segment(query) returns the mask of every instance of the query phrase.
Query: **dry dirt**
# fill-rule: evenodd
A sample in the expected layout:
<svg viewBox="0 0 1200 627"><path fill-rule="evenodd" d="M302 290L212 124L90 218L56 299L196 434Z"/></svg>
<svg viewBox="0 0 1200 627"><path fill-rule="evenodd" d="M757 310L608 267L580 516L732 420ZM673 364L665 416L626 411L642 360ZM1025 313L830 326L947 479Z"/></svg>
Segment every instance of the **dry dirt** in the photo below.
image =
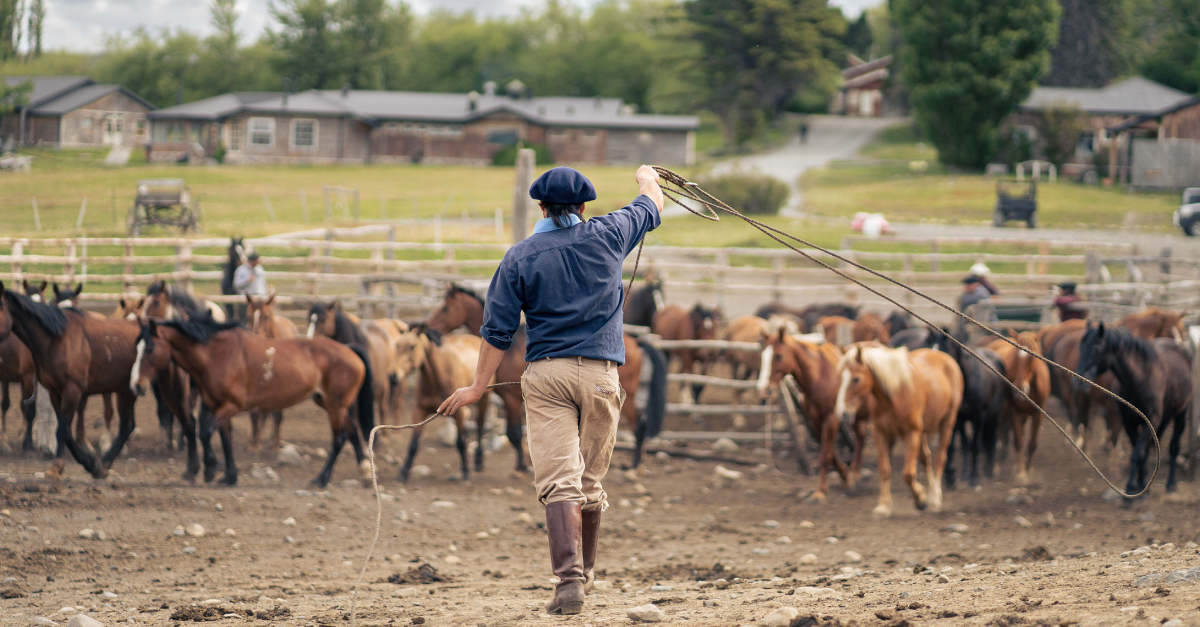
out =
<svg viewBox="0 0 1200 627"><path fill-rule="evenodd" d="M1200 582L1134 587L1137 577L1200 566L1196 546L1198 488L1185 481L1170 499L1157 484L1151 497L1130 508L1102 499L1102 485L1051 429L1043 429L1032 484L1015 492L1005 462L998 477L977 490L947 491L945 512L917 512L896 478L897 512L890 521L871 518L877 484L873 478L853 494L835 486L825 506L801 502L816 480L741 467L744 479L719 485L711 463L650 456L640 480L614 468L606 480L613 506L605 515L598 570L609 589L592 593L581 617L550 617L540 612L552 589L541 512L527 478L514 475L511 447L487 455L487 469L464 482L452 478L458 459L428 430L417 462L433 470L403 486L397 483L396 457L407 447L407 433L380 443L384 532L361 589L357 622L364 625L625 625L629 608L655 602L673 625L746 625L788 605L823 625L1154 625L1174 619L1200 626ZM48 463L36 456L0 455L0 624L23 626L42 616L63 624L78 609L105 624L182 625L196 621L260 625L349 625L352 589L373 531L375 504L371 491L358 485L352 455L343 455L325 492L308 485L319 469L316 448L328 446L328 426L311 406L290 411L283 436L312 457L300 468L277 466L273 457L245 452L247 421L236 420L243 481L232 489L182 483L183 455L165 450L148 402L137 409L141 431L104 481L92 481L73 462L59 484L37 477ZM279 477L252 478L253 464L274 467ZM173 533L196 522L205 529L202 538ZM79 537L85 528L106 539ZM1157 546L1132 555L1121 553L1149 545Z"/></svg>

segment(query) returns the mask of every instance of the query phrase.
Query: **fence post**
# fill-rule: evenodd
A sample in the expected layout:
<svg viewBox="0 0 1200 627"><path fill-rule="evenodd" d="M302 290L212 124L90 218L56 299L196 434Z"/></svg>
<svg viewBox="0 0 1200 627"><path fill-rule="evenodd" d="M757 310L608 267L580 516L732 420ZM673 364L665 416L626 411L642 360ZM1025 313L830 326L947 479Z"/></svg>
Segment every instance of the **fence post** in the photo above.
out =
<svg viewBox="0 0 1200 627"><path fill-rule="evenodd" d="M1087 250L1085 253L1085 282L1093 284L1101 282L1102 272L1102 264L1098 252L1094 250Z"/></svg>
<svg viewBox="0 0 1200 627"><path fill-rule="evenodd" d="M319 294L318 285L316 278L320 268L319 261L321 254L321 249L317 246L313 246L310 251L310 260L308 266L308 271L311 275L308 282L308 294L315 296Z"/></svg>
<svg viewBox="0 0 1200 627"><path fill-rule="evenodd" d="M324 255L326 258L322 265L322 272L327 274L331 272L331 266L328 258L332 256L332 247L328 243L332 242L334 238L334 233L333 229L326 229L325 239L327 243Z"/></svg>
<svg viewBox="0 0 1200 627"><path fill-rule="evenodd" d="M934 239L931 243L931 252L933 256L931 257L930 266L931 272L940 272L940 244L938 240Z"/></svg>
<svg viewBox="0 0 1200 627"><path fill-rule="evenodd" d="M304 188L300 188L299 193L304 222L306 223L310 222L309 210L307 200L306 193Z"/></svg>
<svg viewBox="0 0 1200 627"><path fill-rule="evenodd" d="M80 264L81 268L80 272L86 281L88 275L87 259L88 255L87 242L87 238L83 236L80 240L82 251L80 257Z"/></svg>
<svg viewBox="0 0 1200 627"><path fill-rule="evenodd" d="M65 245L66 260L63 267L63 273L67 284L73 283L75 278L76 256L76 243L73 238Z"/></svg>
<svg viewBox="0 0 1200 627"><path fill-rule="evenodd" d="M398 313L396 303L390 300L386 307L386 317L395 319ZM391 299L396 298L396 285L392 282L386 283L386 295ZM396 228L393 226L388 229L388 236L387 240L389 244L394 244L396 240ZM385 258L390 262L395 262L395 249L390 246L386 249ZM389 264L388 269L390 271L394 269L394 264Z"/></svg>
<svg viewBox="0 0 1200 627"><path fill-rule="evenodd" d="M330 190L329 186L323 186L323 198L326 220L331 220L333 216L332 213L332 208L330 200Z"/></svg>
<svg viewBox="0 0 1200 627"><path fill-rule="evenodd" d="M516 162L516 177L513 195L513 214L512 235L514 244L524 240L528 235L528 211L530 203L529 194L529 188L532 182L532 176L535 164L535 154L533 149L522 148L518 150Z"/></svg>
<svg viewBox="0 0 1200 627"><path fill-rule="evenodd" d="M177 248L178 257L176 267L176 271L181 274L182 278L179 282L187 293L193 293L193 268L192 264L193 248L191 242L186 242Z"/></svg>
<svg viewBox="0 0 1200 627"><path fill-rule="evenodd" d="M124 274L122 283L124 292L130 292L132 288L133 280L132 276L134 271L133 264L133 256L134 250L132 240L127 238L124 248L123 263L123 272Z"/></svg>
<svg viewBox="0 0 1200 627"><path fill-rule="evenodd" d="M12 270L14 285L14 289L24 279L23 274L23 262L22 262L24 243L21 241L16 241L12 247L12 255L14 258L12 264Z"/></svg>
<svg viewBox="0 0 1200 627"><path fill-rule="evenodd" d="M782 300L781 284L783 272L785 268L785 259L781 256L776 256L773 260L772 266L773 282L772 300L776 302Z"/></svg>
<svg viewBox="0 0 1200 627"><path fill-rule="evenodd" d="M787 375L779 389L780 396L784 410L784 415L788 423L789 430L792 437L794 449L797 455L797 462L801 473L807 475L812 474L805 446L806 441L803 436L800 429L800 412L796 404L793 390L796 385L791 375ZM768 455L772 455L774 451L768 451ZM768 421L773 417L767 416Z"/></svg>
<svg viewBox="0 0 1200 627"><path fill-rule="evenodd" d="M498 206L495 210L495 233L497 238L503 238L504 231L503 222L503 212Z"/></svg>
<svg viewBox="0 0 1200 627"><path fill-rule="evenodd" d="M725 284L726 274L724 270L729 267L729 260L727 254L722 251L717 253L714 266L716 270L714 274L716 293L716 309L725 310Z"/></svg>
<svg viewBox="0 0 1200 627"><path fill-rule="evenodd" d="M1039 255L1045 257L1050 255L1050 249L1049 242L1044 240L1039 242ZM1038 273L1044 275L1049 273L1049 264L1045 259L1039 260L1038 269Z"/></svg>

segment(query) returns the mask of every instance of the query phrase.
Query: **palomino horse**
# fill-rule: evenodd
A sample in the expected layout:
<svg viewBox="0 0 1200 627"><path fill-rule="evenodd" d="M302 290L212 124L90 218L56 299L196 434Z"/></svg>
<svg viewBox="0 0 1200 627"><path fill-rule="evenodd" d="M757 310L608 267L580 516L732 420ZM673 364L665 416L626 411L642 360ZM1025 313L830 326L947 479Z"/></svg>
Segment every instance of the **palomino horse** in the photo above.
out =
<svg viewBox="0 0 1200 627"><path fill-rule="evenodd" d="M1028 484L1033 455L1037 447L1037 436L1042 420L1041 410L1050 396L1050 371L1048 365L1029 354L1042 355L1041 346L1034 332L1014 333L1014 341L1030 353L1019 350L1002 340L996 339L988 345L1003 360L1005 376L1030 399L1025 399L1006 386L1008 393L1007 408L1017 456L1015 470L1015 479L1018 484ZM1007 441L1007 432L1002 438Z"/></svg>
<svg viewBox="0 0 1200 627"><path fill-rule="evenodd" d="M139 326L131 322L92 318L73 308L62 308L33 302L29 297L4 289L0 282L0 298L11 322L11 330L29 350L37 369L38 380L48 393L58 418L56 459L47 475L60 478L65 462L64 456L67 451L94 477L102 479L134 429L133 407L137 398L129 388L127 374L136 359L134 350ZM71 434L71 424L85 398L91 394L116 393L120 426L116 440L98 462Z"/></svg>
<svg viewBox="0 0 1200 627"><path fill-rule="evenodd" d="M880 494L874 515L887 517L892 514L890 451L897 438L905 443L905 459L902 476L910 487L917 510L930 509L936 513L942 506L942 476L959 406L962 400L962 375L953 358L939 351L921 349L910 352L906 349L893 349L874 343L858 343L850 346L839 362L838 371L840 382L835 412L847 421L864 407L868 408L878 453ZM925 464L928 493L917 481L918 459ZM939 438L937 451L931 454L929 438L936 434Z"/></svg>
<svg viewBox="0 0 1200 627"><path fill-rule="evenodd" d="M1186 426L1187 414L1192 399L1191 359L1179 342L1168 338L1142 339L1121 328L1107 328L1102 322L1097 325L1088 324L1080 345L1077 373L1093 381L1103 372L1112 372L1119 383L1120 396L1144 414L1161 438L1169 426L1174 426L1168 449L1168 475L1166 489L1168 493L1176 491L1176 470L1181 438ZM1129 477L1125 489L1126 493L1135 493L1145 488L1148 481L1147 463L1151 436L1142 418L1123 404L1118 404L1123 426L1132 446Z"/></svg>
<svg viewBox="0 0 1200 627"><path fill-rule="evenodd" d="M624 335L626 362L618 368L618 377L626 394L621 414L635 429L636 446L633 456L634 467L640 464L642 447L645 439L655 437L660 431L666 410L667 362L664 354L650 344ZM472 290L451 284L442 304L431 313L426 323L429 329L445 333L463 326L478 337L483 322L484 302ZM495 388L505 406L507 421L507 435L518 455L518 472L526 468L521 444L524 404L520 386L513 385ZM496 375L497 382L519 382L525 367L525 330L522 326L514 336L512 345L506 352ZM645 412L639 417L635 399L639 384L643 358L651 363L651 376ZM482 470L483 459L480 446L476 452L476 470ZM482 443L482 432L478 435Z"/></svg>
<svg viewBox="0 0 1200 627"><path fill-rule="evenodd" d="M719 316L715 311L697 304L689 311L678 305L670 304L658 310L654 315L651 326L652 332L665 340L713 340L717 331ZM675 349L667 352L669 355L678 359L680 363L680 372L687 374L696 374L695 367L698 363L703 371L703 358L708 352L695 349ZM704 386L700 383L693 383L690 387L691 399L698 401ZM682 389L688 390L686 383Z"/></svg>
<svg viewBox="0 0 1200 627"><path fill-rule="evenodd" d="M379 335L390 350L391 360L385 372L389 385L387 412L381 412L381 423L389 419L399 423L401 403L405 393L406 378L418 367L415 361L415 348L419 334L410 331L408 324L403 321L394 319L373 319L364 328L369 333Z"/></svg>
<svg viewBox="0 0 1200 627"><path fill-rule="evenodd" d="M440 332L422 325L414 329L420 337L416 347L418 365L421 374L417 392L417 402L413 412L413 423L421 422L430 414L435 413L443 401L457 389L471 385L474 375L482 340L474 335L460 334L443 336ZM477 432L482 434L490 395L485 394L468 413L467 408L460 408L453 416L457 427L456 447L460 455L462 480L469 478L469 468L465 432L465 423L469 412L476 418ZM407 483L418 450L422 428L417 426L412 432L406 458L399 475L399 481ZM477 447L477 468L482 464L482 438ZM518 456L523 455L518 448Z"/></svg>
<svg viewBox="0 0 1200 627"><path fill-rule="evenodd" d="M663 285L660 280L647 276L643 286L630 292L627 297L623 309L623 319L626 324L650 327L653 323L655 313L666 306L663 294Z"/></svg>
<svg viewBox="0 0 1200 627"><path fill-rule="evenodd" d="M809 498L824 503L828 489L828 473L830 466L834 466L848 488L852 488L859 476L866 435L867 417L865 406L854 416L855 449L849 470L835 450L840 417L835 414L839 384L837 369L842 352L832 343L818 344L801 340L781 330L770 336L764 336L763 371L759 379L759 393L766 395L768 384L776 387L785 376L792 375L803 393L803 407L809 430L820 442L818 489Z"/></svg>
<svg viewBox="0 0 1200 627"><path fill-rule="evenodd" d="M370 386L364 382L365 369L359 356L342 344L324 337L312 339L269 339L258 336L240 327L239 323L218 323L208 316L188 320L148 321L138 336L137 349L142 358L137 371L127 385L144 394L146 382L155 377L164 360L158 356L164 352L196 381L203 401L202 414L211 409L211 418L220 430L225 462L225 474L220 483L234 486L239 476L233 453L231 418L240 412L254 410L265 412L281 411L312 397L326 412L332 431L331 450L322 471L313 482L319 486L327 486L335 462L347 438L354 448L363 482L369 481L361 442L348 413L351 405L358 402L358 425L363 433L369 433L373 425L370 398L362 398ZM205 481L211 481L216 473L216 459L207 432L202 428L201 441L204 447Z"/></svg>
<svg viewBox="0 0 1200 627"><path fill-rule="evenodd" d="M273 304L276 295L272 292L267 299L256 299L249 295L245 296L247 303L247 318L250 322L250 330L260 336L270 339L290 339L298 337L297 327L293 322L285 317L275 315ZM254 452L262 449L261 438L264 415L258 411L251 411L250 415L251 425L251 441L249 449ZM272 415L274 426L271 442L271 451L277 451L280 446L280 432L283 415L283 411L274 411Z"/></svg>
<svg viewBox="0 0 1200 627"><path fill-rule="evenodd" d="M374 333L369 333L366 329L371 323L360 324L357 319L351 319L342 308L340 302L336 299L328 305L318 302L310 307L308 315L309 323L305 336L310 339L320 334L344 344L361 357L366 371L366 387L372 402L367 411L375 411L375 403L379 403L380 423L387 424L386 408L390 407L389 394L392 388L388 379L388 368L392 362L391 347L386 338ZM362 432L361 436L364 440L369 437L370 427Z"/></svg>

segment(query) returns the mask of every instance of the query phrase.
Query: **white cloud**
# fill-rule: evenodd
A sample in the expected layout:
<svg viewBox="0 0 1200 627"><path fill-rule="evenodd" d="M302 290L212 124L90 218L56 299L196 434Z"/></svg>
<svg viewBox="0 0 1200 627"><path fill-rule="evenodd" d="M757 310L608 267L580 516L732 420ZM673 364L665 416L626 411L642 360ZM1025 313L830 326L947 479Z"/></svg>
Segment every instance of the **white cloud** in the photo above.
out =
<svg viewBox="0 0 1200 627"><path fill-rule="evenodd" d="M96 51L102 49L105 35L129 33L140 26L152 31L184 29L204 35L210 34L208 1L202 0L46 0L47 14L44 36L44 47L50 49L65 49L77 51ZM411 0L410 4L417 13L423 14L438 8L460 11L472 10L481 15L516 15L524 8L543 6L545 0ZM237 0L241 32L247 40L256 39L271 22L268 0ZM831 0L832 5L841 7L848 15L855 17L865 8L880 4L884 0ZM592 0L571 0L583 6L590 4Z"/></svg>

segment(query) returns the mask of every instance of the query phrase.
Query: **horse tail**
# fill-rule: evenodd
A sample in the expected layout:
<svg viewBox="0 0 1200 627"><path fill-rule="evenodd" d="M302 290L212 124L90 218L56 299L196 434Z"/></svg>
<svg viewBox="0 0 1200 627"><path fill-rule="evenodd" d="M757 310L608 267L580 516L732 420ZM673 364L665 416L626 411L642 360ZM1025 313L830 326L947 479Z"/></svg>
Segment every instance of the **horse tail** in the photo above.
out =
<svg viewBox="0 0 1200 627"><path fill-rule="evenodd" d="M668 362L664 353L656 347L643 340L638 340L637 343L651 364L651 375L646 406L643 416L645 438L656 437L661 431L666 414L667 400L667 382Z"/></svg>
<svg viewBox="0 0 1200 627"><path fill-rule="evenodd" d="M357 405L358 421L362 438L369 439L371 431L374 427L374 403L373 376L370 359L365 347L357 345L348 346L360 359L364 366L364 378L357 396Z"/></svg>

